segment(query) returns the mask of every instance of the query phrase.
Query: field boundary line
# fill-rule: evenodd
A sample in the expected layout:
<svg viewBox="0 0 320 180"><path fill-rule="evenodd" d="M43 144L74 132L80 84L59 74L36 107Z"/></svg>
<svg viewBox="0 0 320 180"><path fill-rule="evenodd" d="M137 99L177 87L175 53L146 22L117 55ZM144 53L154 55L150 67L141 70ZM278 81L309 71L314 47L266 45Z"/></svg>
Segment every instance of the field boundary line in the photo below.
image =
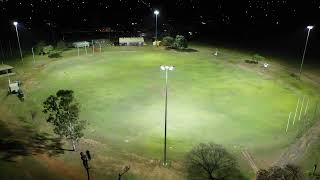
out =
<svg viewBox="0 0 320 180"><path fill-rule="evenodd" d="M243 149L242 152L242 153L244 157L249 163L254 172L256 173L260 170L259 169L253 159L249 152L248 153L247 149Z"/></svg>

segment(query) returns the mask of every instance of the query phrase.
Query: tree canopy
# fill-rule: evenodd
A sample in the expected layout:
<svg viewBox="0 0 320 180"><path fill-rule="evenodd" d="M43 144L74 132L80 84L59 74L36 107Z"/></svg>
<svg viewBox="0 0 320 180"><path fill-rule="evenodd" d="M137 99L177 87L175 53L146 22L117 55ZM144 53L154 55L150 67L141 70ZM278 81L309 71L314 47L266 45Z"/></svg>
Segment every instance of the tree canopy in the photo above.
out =
<svg viewBox="0 0 320 180"><path fill-rule="evenodd" d="M177 35L174 42L174 47L178 49L184 49L188 48L188 43L187 39L183 36L181 35Z"/></svg>
<svg viewBox="0 0 320 180"><path fill-rule="evenodd" d="M75 100L74 96L74 92L70 90L59 90L54 97L54 95L49 96L43 103L43 112L48 115L47 122L52 124L54 126L53 129L56 134L63 136L72 141L73 149L75 151L75 142L83 136L82 131L85 129L86 121L82 120L79 120L79 114L80 110L79 105Z"/></svg>
<svg viewBox="0 0 320 180"><path fill-rule="evenodd" d="M271 167L268 169L262 169L258 171L257 178L255 179L260 180L303 180L304 178L303 174L299 166L288 164L283 167L275 166Z"/></svg>
<svg viewBox="0 0 320 180"><path fill-rule="evenodd" d="M163 38L161 43L162 43L163 46L168 47L173 47L175 39L174 38L170 36L167 36Z"/></svg>
<svg viewBox="0 0 320 180"><path fill-rule="evenodd" d="M237 164L235 158L229 153L220 145L212 143L207 144L200 144L192 149L188 154L186 160L189 176L192 179L208 179L212 180L229 179L244 179L240 172L237 168Z"/></svg>

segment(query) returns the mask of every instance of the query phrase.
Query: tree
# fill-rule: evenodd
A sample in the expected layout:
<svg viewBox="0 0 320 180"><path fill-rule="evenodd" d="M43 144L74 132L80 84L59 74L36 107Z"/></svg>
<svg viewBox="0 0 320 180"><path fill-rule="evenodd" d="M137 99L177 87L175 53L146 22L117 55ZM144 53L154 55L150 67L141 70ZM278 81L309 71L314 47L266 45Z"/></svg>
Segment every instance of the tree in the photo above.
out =
<svg viewBox="0 0 320 180"><path fill-rule="evenodd" d="M303 171L302 170L299 166L291 164L287 164L284 168L285 172L286 170L287 177L291 178L289 179L292 180L299 180L304 179Z"/></svg>
<svg viewBox="0 0 320 180"><path fill-rule="evenodd" d="M174 45L175 38L174 40L174 38L170 36L167 36L163 38L161 44L166 47L173 47Z"/></svg>
<svg viewBox="0 0 320 180"><path fill-rule="evenodd" d="M177 35L174 42L174 47L178 49L184 49L188 47L188 43L185 37L181 35Z"/></svg>
<svg viewBox="0 0 320 180"><path fill-rule="evenodd" d="M188 154L186 161L189 174L193 179L195 175L199 179L208 179L212 180L229 179L243 179L239 171L236 166L236 161L234 157L230 154L220 145L212 143L206 144L200 144L192 149Z"/></svg>
<svg viewBox="0 0 320 180"><path fill-rule="evenodd" d="M269 170L263 169L259 170L257 176L256 180L300 180L304 179L304 177L300 167L290 164L288 164L283 167L283 168L278 166L274 166L268 169Z"/></svg>
<svg viewBox="0 0 320 180"><path fill-rule="evenodd" d="M74 95L73 97L74 92L70 90L59 90L56 94L56 96L52 95L47 98L43 103L43 112L48 115L47 122L52 124L54 127L54 132L59 135L71 140L74 152L76 149L76 143L83 135L82 131L86 128L86 121L82 120L79 120L79 115L80 109L79 105L75 100Z"/></svg>

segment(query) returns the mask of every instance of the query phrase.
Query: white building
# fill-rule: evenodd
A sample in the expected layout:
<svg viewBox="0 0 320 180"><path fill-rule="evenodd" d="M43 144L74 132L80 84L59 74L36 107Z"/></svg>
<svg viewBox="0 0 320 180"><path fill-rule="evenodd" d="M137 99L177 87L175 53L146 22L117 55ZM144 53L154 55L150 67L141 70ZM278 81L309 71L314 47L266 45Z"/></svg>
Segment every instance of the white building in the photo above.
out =
<svg viewBox="0 0 320 180"><path fill-rule="evenodd" d="M143 46L145 41L144 42L144 38L142 37L120 37L119 40L119 45L122 46Z"/></svg>

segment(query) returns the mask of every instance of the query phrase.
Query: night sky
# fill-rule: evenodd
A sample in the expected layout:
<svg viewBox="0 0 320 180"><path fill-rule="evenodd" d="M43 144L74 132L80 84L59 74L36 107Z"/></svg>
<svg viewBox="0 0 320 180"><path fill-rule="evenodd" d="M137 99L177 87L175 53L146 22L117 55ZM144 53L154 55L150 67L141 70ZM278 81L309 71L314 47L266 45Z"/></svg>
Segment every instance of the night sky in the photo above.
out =
<svg viewBox="0 0 320 180"><path fill-rule="evenodd" d="M267 25L272 26L277 25L296 26L310 24L317 24L320 16L320 0L303 0L298 1L288 0L212 0L208 1L200 0L94 0L0 0L1 22L2 26L13 20L17 20L24 23L27 26L40 26L44 24L51 23L62 28L79 27L113 26L117 24L125 25L135 23L143 23L145 18L151 18L154 9L159 9L161 12L161 19L163 22L172 21L183 24L187 23L209 25L244 25L256 26Z"/></svg>
<svg viewBox="0 0 320 180"><path fill-rule="evenodd" d="M159 32L163 35L168 34L173 36L177 34L188 35L190 31L198 33L200 40L222 41L228 43L237 43L237 47L242 46L266 49L281 53L288 52L287 54L294 53L295 57L301 54L307 31L305 26L310 25L316 26L310 39L310 55L315 54L320 57L320 52L316 43L320 42L320 32L318 26L320 22L320 0L205 0L94 0L0 0L0 41L7 42L15 39L15 32L12 22L18 21L22 42L25 47L30 47L40 40L51 42L56 42L64 38L64 32L72 32L72 38L70 35L68 41L83 40L102 37L89 37L82 34L75 36L75 31L95 31L102 28L109 27L116 32L126 32L122 34L114 34L114 38L121 36L133 36L140 35L136 32L146 32L154 36L155 22L155 17L153 13L156 8L160 11L159 19Z"/></svg>

